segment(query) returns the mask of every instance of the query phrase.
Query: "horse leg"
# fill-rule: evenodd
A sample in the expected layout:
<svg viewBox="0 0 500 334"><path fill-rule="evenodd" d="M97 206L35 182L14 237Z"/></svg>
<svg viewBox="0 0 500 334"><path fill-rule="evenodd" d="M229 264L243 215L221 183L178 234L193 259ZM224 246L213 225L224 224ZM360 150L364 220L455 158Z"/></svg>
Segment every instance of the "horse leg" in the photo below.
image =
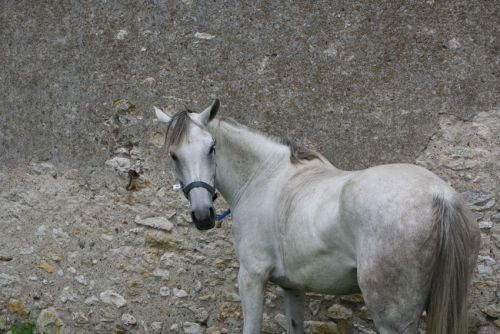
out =
<svg viewBox="0 0 500 334"><path fill-rule="evenodd" d="M382 295L377 294L380 291L369 291L366 289L361 288L367 307L370 311L375 325L380 334L418 334L418 330L420 319L424 305L423 299L418 302L414 300L408 301L405 297L393 296L389 299Z"/></svg>
<svg viewBox="0 0 500 334"><path fill-rule="evenodd" d="M429 257L423 250L412 255L402 249L391 254L382 254L375 249L370 249L358 263L358 282L367 306L373 318L376 327L381 334L417 334L421 315L425 307L430 287L428 278L431 271L421 265L429 261L415 258L417 253L421 258Z"/></svg>
<svg viewBox="0 0 500 334"><path fill-rule="evenodd" d="M240 266L238 278L238 282L244 319L243 334L260 334L263 312L264 289L266 280L264 280L258 275L252 274L244 268Z"/></svg>
<svg viewBox="0 0 500 334"><path fill-rule="evenodd" d="M287 319L287 325L288 329L287 333L292 334L303 334L304 332L303 324L304 318L304 305L305 293L301 291L295 290L284 289L284 294L285 308Z"/></svg>
<svg viewBox="0 0 500 334"><path fill-rule="evenodd" d="M385 257L378 259L372 259L376 265L368 270L362 267L358 269L358 282L367 307L370 312L376 327L381 334L417 334L420 317L425 306L429 289L428 285L423 282L427 281L425 277L413 269L417 266L412 261L395 263Z"/></svg>

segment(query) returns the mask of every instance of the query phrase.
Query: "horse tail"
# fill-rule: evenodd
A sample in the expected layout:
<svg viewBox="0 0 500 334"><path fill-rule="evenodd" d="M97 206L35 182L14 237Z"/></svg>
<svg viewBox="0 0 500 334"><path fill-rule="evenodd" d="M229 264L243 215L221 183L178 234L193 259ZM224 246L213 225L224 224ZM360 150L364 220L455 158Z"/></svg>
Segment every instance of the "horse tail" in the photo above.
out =
<svg viewBox="0 0 500 334"><path fill-rule="evenodd" d="M474 220L465 212L460 200L454 199L449 201L440 196L433 196L433 207L437 233L437 250L434 264L427 311L428 315L427 326L427 332L433 334L468 334L467 310L467 297L473 269L477 255L479 240L478 228L473 225Z"/></svg>

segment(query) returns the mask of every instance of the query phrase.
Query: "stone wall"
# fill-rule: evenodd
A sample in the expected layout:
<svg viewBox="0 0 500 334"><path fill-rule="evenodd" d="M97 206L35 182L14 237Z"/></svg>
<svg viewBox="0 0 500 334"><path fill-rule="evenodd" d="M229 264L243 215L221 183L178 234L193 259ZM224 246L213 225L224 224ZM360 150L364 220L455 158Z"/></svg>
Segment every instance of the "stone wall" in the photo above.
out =
<svg viewBox="0 0 500 334"><path fill-rule="evenodd" d="M131 164L141 162L144 172L135 180L134 191L125 189L129 182L125 165L111 163L86 170L57 167L47 161L0 171L0 221L2 225L0 240L0 332L8 329L16 322L36 324L38 330L51 333L240 333L242 324L241 313L236 284L238 264L234 254L230 232L232 221L228 219L218 228L202 233L191 226L185 198L170 187L175 182L170 169L156 169L152 166L155 162L140 150L129 151L124 147L119 149L116 157ZM480 112L469 122L450 115L442 115L438 128L425 149L415 162L437 173L460 192L472 208L481 229L481 249L469 299L470 307L471 333L494 334L500 326L500 263L500 165L500 110ZM361 296L325 296L308 293L306 315L310 333L348 333L374 334L374 328ZM284 332L282 294L276 286L270 284L266 292L264 333L276 334ZM226 209L224 201L217 201L217 212Z"/></svg>

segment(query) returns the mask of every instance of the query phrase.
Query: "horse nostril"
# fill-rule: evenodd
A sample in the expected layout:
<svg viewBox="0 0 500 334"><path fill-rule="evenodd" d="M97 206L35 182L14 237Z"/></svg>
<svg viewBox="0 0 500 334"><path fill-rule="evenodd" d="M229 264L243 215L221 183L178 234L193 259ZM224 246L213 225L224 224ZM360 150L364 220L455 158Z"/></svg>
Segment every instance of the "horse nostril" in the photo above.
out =
<svg viewBox="0 0 500 334"><path fill-rule="evenodd" d="M191 211L191 215L192 221L199 230L207 230L213 228L215 225L215 209L211 206L207 206L199 210L195 210L197 209Z"/></svg>
<svg viewBox="0 0 500 334"><path fill-rule="evenodd" d="M211 219L215 217L215 209L211 206L209 207L205 207L204 209L194 210L191 211L191 215L192 221L199 221L207 219Z"/></svg>

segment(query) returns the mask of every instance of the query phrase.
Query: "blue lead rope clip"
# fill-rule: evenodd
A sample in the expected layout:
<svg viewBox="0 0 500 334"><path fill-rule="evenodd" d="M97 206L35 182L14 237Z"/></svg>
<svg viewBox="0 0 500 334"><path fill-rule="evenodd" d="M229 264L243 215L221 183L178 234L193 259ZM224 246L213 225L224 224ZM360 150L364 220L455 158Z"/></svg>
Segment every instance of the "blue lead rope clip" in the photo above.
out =
<svg viewBox="0 0 500 334"><path fill-rule="evenodd" d="M227 216L231 214L231 210L229 209L227 210L221 214L217 214L216 216L216 220L219 221L219 222L225 220L223 219L227 217Z"/></svg>

